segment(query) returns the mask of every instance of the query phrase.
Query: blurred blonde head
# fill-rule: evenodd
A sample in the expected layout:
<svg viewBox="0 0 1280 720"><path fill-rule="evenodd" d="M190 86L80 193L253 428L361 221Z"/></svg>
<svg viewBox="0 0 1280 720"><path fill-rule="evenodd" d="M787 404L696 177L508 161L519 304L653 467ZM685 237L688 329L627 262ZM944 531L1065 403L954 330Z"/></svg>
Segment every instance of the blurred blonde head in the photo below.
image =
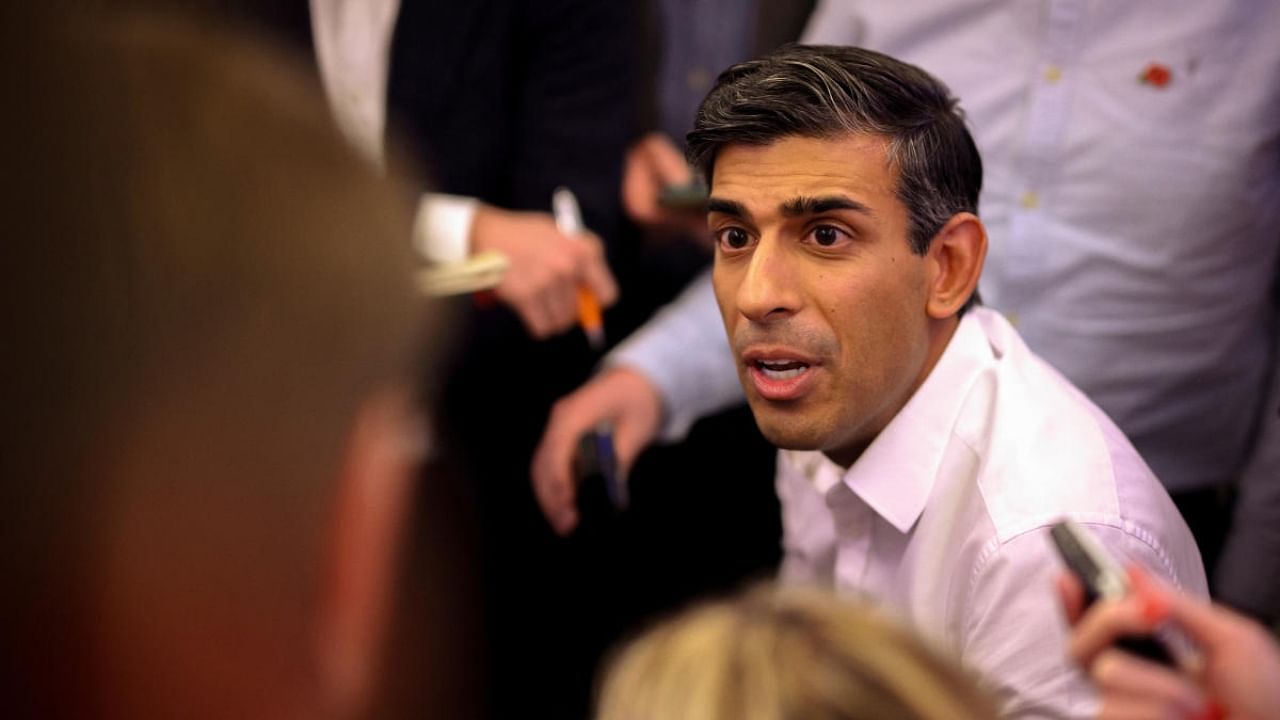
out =
<svg viewBox="0 0 1280 720"><path fill-rule="evenodd" d="M628 645L614 661L602 684L597 720L867 720L891 718L914 720L989 720L996 716L991 702L962 670L925 646L911 633L864 607L848 603L817 589L763 587L735 599L705 604L664 623Z"/></svg>

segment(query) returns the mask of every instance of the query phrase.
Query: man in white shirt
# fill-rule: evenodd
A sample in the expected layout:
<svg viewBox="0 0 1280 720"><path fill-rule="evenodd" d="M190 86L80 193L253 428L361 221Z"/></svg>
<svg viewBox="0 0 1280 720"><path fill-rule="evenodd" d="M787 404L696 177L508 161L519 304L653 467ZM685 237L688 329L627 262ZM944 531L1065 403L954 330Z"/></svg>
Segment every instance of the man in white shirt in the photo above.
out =
<svg viewBox="0 0 1280 720"><path fill-rule="evenodd" d="M1123 428L1169 490L1205 527L1206 555L1212 554L1222 527L1211 507L1216 490L1239 480L1243 498L1214 586L1224 600L1264 618L1280 612L1280 533L1274 532L1280 512L1277 405L1262 402L1276 369L1273 281L1280 244L1280 163L1280 85L1264 80L1280 74L1280 5L1273 3L1206 3L1195 0L1090 3L1074 0L891 3L821 0L809 22L805 41L861 45L913 62L943 80L962 99L988 172L981 203L992 244L981 287L985 303L1009 316L1031 347L1064 373ZM606 371L564 401L544 441L533 475L544 484L560 481L560 444L605 416L618 426L618 451L625 464L653 439L677 440L695 419L741 399L726 346L711 332L718 320L707 277L611 354ZM572 519L572 509L552 508L551 513Z"/></svg>
<svg viewBox="0 0 1280 720"><path fill-rule="evenodd" d="M983 169L978 152L949 91L925 72L874 52L848 48L798 46L728 70L704 102L690 138L690 156L710 181L708 223L717 243L713 285L740 381L762 433L781 448L777 485L783 508L785 580L823 583L877 600L953 651L997 693L1006 717L1089 717L1097 705L1088 684L1066 656L1067 628L1055 602L1053 579L1059 566L1047 538L1049 524L1066 515L1088 525L1109 550L1198 595L1207 589L1194 540L1158 481L1107 417L1032 352L1000 314L972 305L987 248L986 230L976 214Z"/></svg>

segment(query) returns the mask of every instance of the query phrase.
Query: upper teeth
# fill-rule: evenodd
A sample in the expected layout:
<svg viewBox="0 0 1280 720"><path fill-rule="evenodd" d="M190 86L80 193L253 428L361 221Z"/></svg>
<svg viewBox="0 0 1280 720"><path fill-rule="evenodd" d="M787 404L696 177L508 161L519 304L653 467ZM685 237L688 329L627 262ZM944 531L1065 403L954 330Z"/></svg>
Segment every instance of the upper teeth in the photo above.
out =
<svg viewBox="0 0 1280 720"><path fill-rule="evenodd" d="M797 361L789 360L761 360L759 364L761 370L768 378L781 380L797 377L807 369L807 365Z"/></svg>

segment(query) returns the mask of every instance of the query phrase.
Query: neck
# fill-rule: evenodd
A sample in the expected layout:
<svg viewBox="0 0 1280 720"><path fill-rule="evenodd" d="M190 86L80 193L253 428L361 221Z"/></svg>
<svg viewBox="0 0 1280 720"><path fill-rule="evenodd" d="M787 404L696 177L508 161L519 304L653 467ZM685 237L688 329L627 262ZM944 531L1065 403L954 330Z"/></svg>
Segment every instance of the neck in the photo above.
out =
<svg viewBox="0 0 1280 720"><path fill-rule="evenodd" d="M885 419L864 441L851 447L847 446L831 450L824 450L823 454L842 468L847 469L853 465L866 449L918 391L939 361L957 330L960 320L957 315L931 321L928 327L924 361L921 365L921 369L898 402L892 415Z"/></svg>

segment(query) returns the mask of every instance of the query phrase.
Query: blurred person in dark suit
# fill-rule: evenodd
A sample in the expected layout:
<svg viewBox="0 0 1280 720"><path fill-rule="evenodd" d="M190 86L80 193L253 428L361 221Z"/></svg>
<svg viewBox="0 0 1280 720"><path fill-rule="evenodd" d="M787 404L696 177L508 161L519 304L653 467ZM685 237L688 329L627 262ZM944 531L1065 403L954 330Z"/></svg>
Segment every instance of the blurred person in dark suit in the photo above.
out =
<svg viewBox="0 0 1280 720"><path fill-rule="evenodd" d="M212 12L282 41L312 65L343 133L374 163L412 162L430 178L432 191L419 196L412 233L417 249L433 261L450 264L487 249L506 255L511 265L491 295L458 297L452 303L460 318L459 345L446 360L436 412L447 419L437 446L439 464L476 499L489 594L491 696L497 717L531 706L556 715L585 710L593 663L581 643L582 616L592 607L587 578L607 554L586 543L568 548L548 531L538 514L527 479L530 459L553 400L586 378L597 359L577 329L577 289L588 286L606 308L619 295L609 268L618 252L621 168L627 141L634 137L635 35L632 3L599 0L135 0ZM562 185L576 193L588 233L571 237L557 229L550 212L552 191Z"/></svg>
<svg viewBox="0 0 1280 720"><path fill-rule="evenodd" d="M344 143L326 115L319 90L290 64L251 45L170 20L71 15L54 24L34 11L4 10L0 67L10 104L0 137L8 168L3 194L5 280L0 293L5 325L3 494L0 551L7 717L354 717L376 704L382 641L392 612L397 548L425 443L415 399L421 336L439 337L411 282L412 196L401 183L381 178ZM465 577L424 564L414 569L438 586L426 634L439 641L468 625L450 599L464 592ZM427 648L424 659L440 715L462 714L452 702L467 673L459 655Z"/></svg>
<svg viewBox="0 0 1280 720"><path fill-rule="evenodd" d="M431 172L434 190L420 195L413 230L418 250L435 262L456 263L488 250L506 255L511 264L494 294L534 339L548 339L575 327L574 294L579 283L592 288L608 306L618 293L602 251L602 240L615 241L619 206L607 184L619 171L620 153L632 126L629 10L626 4L593 0L444 2L424 0L118 0L133 5L182 8L230 20L280 42L312 61L336 119L347 138L375 164L410 159ZM589 234L573 237L558 230L549 211L550 192L560 184L572 188L581 201ZM409 141L395 146L386 139L392 134Z"/></svg>

